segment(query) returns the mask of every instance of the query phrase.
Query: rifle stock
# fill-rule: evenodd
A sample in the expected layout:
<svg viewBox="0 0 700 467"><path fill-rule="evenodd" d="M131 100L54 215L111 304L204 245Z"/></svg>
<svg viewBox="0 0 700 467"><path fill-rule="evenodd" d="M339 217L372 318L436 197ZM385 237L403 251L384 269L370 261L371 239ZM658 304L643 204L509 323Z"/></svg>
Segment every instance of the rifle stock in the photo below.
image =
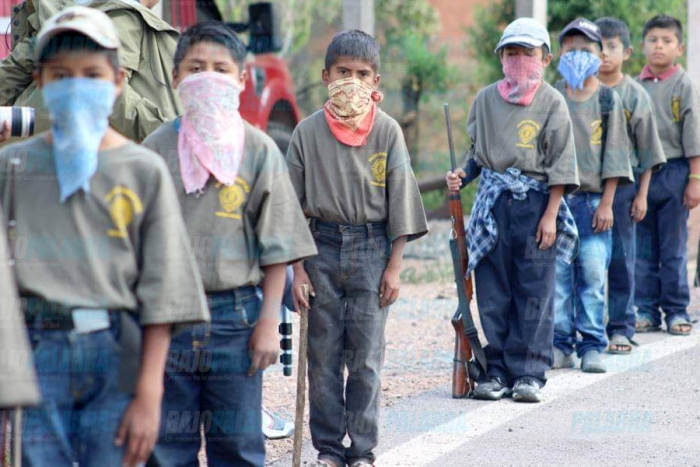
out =
<svg viewBox="0 0 700 467"><path fill-rule="evenodd" d="M460 193L448 191L448 199L452 228L450 238L450 243L456 284L458 293L459 305L457 310L452 319L452 325L455 331L455 339L452 380L452 398L464 398L469 396L475 385L475 381L471 377L468 366L473 357L472 347L466 334L463 313L470 313L469 307L473 294L471 277L467 276L468 256L468 251L466 242L463 212ZM452 167L452 171L456 171L456 160L452 135L449 105L445 104L445 112Z"/></svg>

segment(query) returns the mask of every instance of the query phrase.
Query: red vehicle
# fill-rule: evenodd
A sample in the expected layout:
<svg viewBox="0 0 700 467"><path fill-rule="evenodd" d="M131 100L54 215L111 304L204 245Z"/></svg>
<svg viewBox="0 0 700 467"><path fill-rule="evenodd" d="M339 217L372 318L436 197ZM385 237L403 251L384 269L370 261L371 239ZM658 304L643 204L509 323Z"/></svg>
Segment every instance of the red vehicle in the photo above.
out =
<svg viewBox="0 0 700 467"><path fill-rule="evenodd" d="M300 119L300 114L296 101L292 79L286 63L275 54L282 47L276 4L269 2L261 2L249 6L249 23L230 23L229 26L238 32L248 31L250 39L248 46L250 53L245 67L248 72L245 90L241 96L241 114L245 120L266 132L273 138L282 151L286 153L293 129ZM154 9L154 13L158 14L178 30L183 30L199 21L209 19L222 20L221 15L212 0L163 0ZM0 0L0 36L0 60L8 54L11 47L10 24L13 5L20 3L24 0Z"/></svg>

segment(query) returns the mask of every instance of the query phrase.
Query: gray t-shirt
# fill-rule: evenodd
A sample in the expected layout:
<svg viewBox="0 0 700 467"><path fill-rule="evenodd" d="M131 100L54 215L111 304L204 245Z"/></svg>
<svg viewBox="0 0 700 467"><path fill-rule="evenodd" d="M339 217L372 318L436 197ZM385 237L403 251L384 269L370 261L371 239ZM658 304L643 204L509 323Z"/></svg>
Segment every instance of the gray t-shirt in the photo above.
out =
<svg viewBox="0 0 700 467"><path fill-rule="evenodd" d="M163 125L142 143L163 157L172 174L184 218L206 291L213 292L259 284L263 277L263 266L293 262L318 253L289 179L287 167L279 150L273 141L261 131L244 122L245 134L244 156L234 185L224 186L211 176L202 195L186 194L181 176L178 149L178 137L174 121Z"/></svg>
<svg viewBox="0 0 700 467"><path fill-rule="evenodd" d="M199 274L187 240L187 234L171 178L166 165L158 155L133 143L98 153L98 168L90 183L90 192L77 191L64 203L59 203L59 190L51 144L44 133L23 142L4 147L0 152L0 192L6 217L10 201L14 202L17 224L15 270L20 294L37 296L69 307L123 309L138 313L141 325L196 322L210 319ZM9 160L17 157L21 163L14 176L13 195Z"/></svg>
<svg viewBox="0 0 700 467"><path fill-rule="evenodd" d="M292 182L307 217L354 225L381 222L387 222L387 236L392 243L398 236L408 236L409 241L427 234L428 226L422 202L402 132L397 122L378 108L374 125L366 144L360 147L353 147L342 144L332 134L325 119L324 111L320 110L300 122L295 131L286 157Z"/></svg>
<svg viewBox="0 0 700 467"><path fill-rule="evenodd" d="M607 137L604 154L602 152L602 136L603 132L601 110L599 101L600 88L586 101L580 102L568 98L565 81L561 80L554 85L564 97L568 106L573 126L577 161L581 185L580 192L602 193L604 189L604 180L612 178L619 178L619 185L630 183L634 181L630 163L627 124L621 100L618 94L613 93L613 108L608 119L608 126Z"/></svg>
<svg viewBox="0 0 700 467"><path fill-rule="evenodd" d="M658 135L658 130L653 105L649 96L642 86L626 74L622 81L613 88L620 96L627 121L627 128L629 140L631 165L633 170L645 171L649 169L658 170L666 161L662 145Z"/></svg>
<svg viewBox="0 0 700 467"><path fill-rule="evenodd" d="M36 381L36 377L33 367L33 356L27 337L26 327L20 311L19 303L13 274L8 262L7 247L7 239L4 228L0 228L0 410L7 408L37 404L40 400L39 390Z"/></svg>
<svg viewBox="0 0 700 467"><path fill-rule="evenodd" d="M501 173L511 167L520 169L523 174L552 186L565 184L567 192L575 190L579 185L579 178L577 169L571 120L564 100L561 95L548 84L543 82L538 90L532 103L528 106L517 105L505 101L499 93L495 83L481 90L477 95L469 112L467 128L472 144L467 158L474 158L479 166Z"/></svg>
<svg viewBox="0 0 700 467"><path fill-rule="evenodd" d="M686 72L680 68L673 76L663 80L649 79L642 80L638 79L651 98L655 108L658 127L658 132L664 151L667 160L685 157L700 156L700 92L697 86Z"/></svg>

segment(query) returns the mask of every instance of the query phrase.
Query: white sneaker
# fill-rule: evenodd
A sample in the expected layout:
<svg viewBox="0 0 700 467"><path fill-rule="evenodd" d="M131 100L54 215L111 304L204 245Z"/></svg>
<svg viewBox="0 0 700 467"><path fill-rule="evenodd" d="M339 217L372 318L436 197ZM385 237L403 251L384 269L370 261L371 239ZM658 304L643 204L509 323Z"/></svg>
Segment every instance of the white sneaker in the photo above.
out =
<svg viewBox="0 0 700 467"><path fill-rule="evenodd" d="M263 405L262 410L262 429L264 436L268 439L282 439L290 437L294 431L294 423L283 419L265 407Z"/></svg>

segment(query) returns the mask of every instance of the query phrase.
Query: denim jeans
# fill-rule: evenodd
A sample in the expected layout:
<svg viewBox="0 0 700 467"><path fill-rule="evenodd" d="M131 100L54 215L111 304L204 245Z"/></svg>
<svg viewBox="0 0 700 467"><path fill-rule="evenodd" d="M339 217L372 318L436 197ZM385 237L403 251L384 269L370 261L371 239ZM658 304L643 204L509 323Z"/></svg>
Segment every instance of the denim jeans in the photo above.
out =
<svg viewBox="0 0 700 467"><path fill-rule="evenodd" d="M305 266L315 290L309 314L308 361L309 382L310 426L312 441L320 457L332 460L342 465L361 459L375 460L373 449L378 445L378 415L381 390L380 372L383 364L385 345L384 332L389 308L379 307L379 288L391 248L382 225L355 227L317 222L311 228L320 254L305 261ZM347 432L352 445L346 449L342 443ZM348 373L346 384L343 379L346 368Z"/></svg>
<svg viewBox="0 0 700 467"><path fill-rule="evenodd" d="M617 187L613 204L614 220L612 231L612 254L607 276L608 280L608 323L606 328L609 338L616 334L632 338L635 332L634 290L635 286L636 238L636 228L631 216L631 207L637 192L637 187L632 184Z"/></svg>
<svg viewBox="0 0 700 467"><path fill-rule="evenodd" d="M261 415L262 371L251 377L246 376L250 365L249 342L260 312L261 302L254 287L245 287L223 292L207 294L212 319L210 326L203 324L189 326L187 330L173 336L167 363L162 411L161 433L150 464L166 467L197 466L202 431L206 441L206 453L209 466L264 466L265 452Z"/></svg>
<svg viewBox="0 0 700 467"><path fill-rule="evenodd" d="M576 193L566 197L579 231L580 246L577 258L569 265L560 260L557 261L555 305L554 346L569 356L575 348L579 357L592 350L603 352L607 346L604 322L605 298L605 284L612 246L612 234L610 230L596 234L592 227L593 216L601 201L602 195L594 193Z"/></svg>
<svg viewBox="0 0 700 467"><path fill-rule="evenodd" d="M78 334L73 331L30 329L29 333L43 401L39 407L26 409L24 413L25 424L22 436L22 453L23 465L30 467L72 467L76 462L82 467L121 467L124 448L115 446L114 440L122 417L132 397L120 391L118 381L118 372L120 357L118 338L120 330L119 320L113 320L111 329L85 334Z"/></svg>
<svg viewBox="0 0 700 467"><path fill-rule="evenodd" d="M672 159L656 173L652 174L648 198L648 213L644 220L637 225L637 250L635 303L638 317L648 319L655 325L661 325L661 309L665 314L666 324L678 317L689 319L687 309L690 299L689 287L687 275L687 223L689 212L682 204L684 191L688 181L689 169L688 159Z"/></svg>
<svg viewBox="0 0 700 467"><path fill-rule="evenodd" d="M487 359L489 377L499 377L507 384L512 384L519 378L529 376L537 379L542 386L546 383L545 373L552 366L553 300L557 248L553 247L541 251L536 243L537 228L548 203L549 195L530 190L524 200L515 199L510 192L502 193L492 209L498 228L498 240L494 248L480 261L475 270L476 294L481 322L488 345L484 348Z"/></svg>

